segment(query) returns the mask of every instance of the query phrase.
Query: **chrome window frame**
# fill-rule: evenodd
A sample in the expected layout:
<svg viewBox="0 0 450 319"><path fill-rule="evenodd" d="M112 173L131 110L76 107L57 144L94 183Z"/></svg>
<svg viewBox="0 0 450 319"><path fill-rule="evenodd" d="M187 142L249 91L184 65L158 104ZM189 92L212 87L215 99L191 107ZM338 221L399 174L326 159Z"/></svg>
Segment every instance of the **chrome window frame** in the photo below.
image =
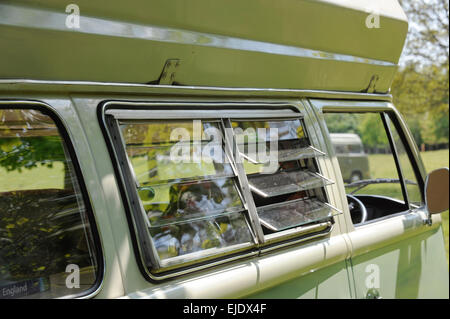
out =
<svg viewBox="0 0 450 319"><path fill-rule="evenodd" d="M119 118L126 121L153 120L191 120L196 119L222 121L224 128L230 127L232 119L257 121L258 120L303 119L306 115L293 103L260 102L254 103L236 101L228 103L212 102L157 102L108 100L103 102L99 105L99 121L106 129L104 133L115 161L121 167L115 172L119 174L121 187L125 185L123 194L128 203L129 213L132 217L132 234L136 229L136 222L132 207L139 200L136 196L137 192L129 192L130 186L136 183L130 179L130 166L119 153L126 154L123 145L117 149L115 140L110 131L112 122L118 123ZM236 171L236 176L239 180L238 189L242 192L243 203L248 213L251 232L255 232L257 242L242 250L227 252L202 259L197 259L181 266L175 266L171 268L163 268L157 272L152 271L151 266L146 264L142 253L143 248L140 242L142 238L136 235L132 236L137 247L135 251L144 274L147 280L157 282L201 270L232 261L260 255L260 254L315 238L325 236L332 231L335 221L332 215L327 221L309 225L300 226L279 232L273 236L264 235L258 217L252 195L249 189L246 175L241 163L236 162L234 157L230 157L232 166ZM230 155L232 151L229 146L235 141L234 134L230 136L224 135L224 148L226 153ZM330 198L327 187L322 187L327 203ZM315 160L315 165L320 173L322 169L320 164ZM305 129L309 133L306 123L302 121ZM281 110L287 111L280 115Z"/></svg>

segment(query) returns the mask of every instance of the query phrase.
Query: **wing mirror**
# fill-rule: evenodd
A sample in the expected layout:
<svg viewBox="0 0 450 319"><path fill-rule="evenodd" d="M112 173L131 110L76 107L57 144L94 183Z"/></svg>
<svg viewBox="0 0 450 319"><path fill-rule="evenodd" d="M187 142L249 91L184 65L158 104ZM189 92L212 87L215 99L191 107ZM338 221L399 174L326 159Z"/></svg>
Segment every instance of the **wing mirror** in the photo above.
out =
<svg viewBox="0 0 450 319"><path fill-rule="evenodd" d="M431 224L431 215L441 213L449 209L449 168L440 168L429 173L426 179L425 184L425 201L427 209L429 214L429 218L428 223Z"/></svg>

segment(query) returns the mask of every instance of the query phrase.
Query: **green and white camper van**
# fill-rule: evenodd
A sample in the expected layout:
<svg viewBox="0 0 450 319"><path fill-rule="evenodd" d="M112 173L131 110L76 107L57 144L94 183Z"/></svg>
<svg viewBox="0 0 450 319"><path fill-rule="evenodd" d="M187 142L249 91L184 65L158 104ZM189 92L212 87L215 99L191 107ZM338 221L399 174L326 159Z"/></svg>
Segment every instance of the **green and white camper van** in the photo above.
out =
<svg viewBox="0 0 450 319"><path fill-rule="evenodd" d="M408 29L407 18L396 0L325 0L245 1L173 0L97 1L19 0L0 2L0 298L432 298L448 298L448 274L440 212L448 210L448 168L426 173L417 147L389 92ZM330 137L332 120L337 116L370 120L381 128L387 151L377 163L383 166L376 175L362 175L349 186Z"/></svg>

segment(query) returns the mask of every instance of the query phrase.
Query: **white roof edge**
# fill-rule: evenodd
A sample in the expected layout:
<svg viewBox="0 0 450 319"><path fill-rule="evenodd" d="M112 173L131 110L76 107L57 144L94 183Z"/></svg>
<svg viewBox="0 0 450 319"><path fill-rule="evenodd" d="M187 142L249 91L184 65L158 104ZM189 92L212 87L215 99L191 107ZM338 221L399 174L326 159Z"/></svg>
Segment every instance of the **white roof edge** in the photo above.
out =
<svg viewBox="0 0 450 319"><path fill-rule="evenodd" d="M318 1L327 3L341 7L344 7L364 12L378 14L381 16L403 21L408 22L407 16L398 1L399 0L318 0Z"/></svg>

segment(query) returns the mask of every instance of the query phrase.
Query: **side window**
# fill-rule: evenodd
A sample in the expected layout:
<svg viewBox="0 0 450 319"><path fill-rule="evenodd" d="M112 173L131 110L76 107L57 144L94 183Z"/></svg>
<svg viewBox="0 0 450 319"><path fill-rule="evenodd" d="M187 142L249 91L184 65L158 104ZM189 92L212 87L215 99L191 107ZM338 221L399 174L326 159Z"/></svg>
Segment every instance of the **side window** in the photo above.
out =
<svg viewBox="0 0 450 319"><path fill-rule="evenodd" d="M237 178L225 151L223 137L219 121L167 121L144 121L138 124L131 121L119 121L120 131L132 172L136 181L136 189L156 254L153 269L166 268L217 255L218 252L235 251L247 247L254 243L246 214L246 210L237 185Z"/></svg>
<svg viewBox="0 0 450 319"><path fill-rule="evenodd" d="M147 275L155 279L172 276L214 263L218 263L243 256L256 255L258 251L279 242L293 244L298 236L328 234L334 222L333 217L340 212L328 203L326 187L334 182L321 175L316 158L327 155L312 146L301 114L290 109L264 110L227 109L220 111L202 110L200 116L206 119L193 120L192 116L201 111L183 109L176 112L170 111L119 109L113 107L105 110L108 133L115 150L114 154L120 167L137 241L137 247L149 271Z"/></svg>
<svg viewBox="0 0 450 319"><path fill-rule="evenodd" d="M93 289L99 277L98 257L93 241L92 229L88 219L87 208L84 202L67 145L53 119L40 111L32 109L0 109L0 298L48 298L80 295Z"/></svg>
<svg viewBox="0 0 450 319"><path fill-rule="evenodd" d="M345 185L351 214L354 224L358 224L400 212L406 211L410 208L419 206L422 201L419 183L404 144L391 118L389 113L325 113L325 118L332 143L337 146L348 145L357 145L358 140L362 151L350 153L336 153Z"/></svg>

